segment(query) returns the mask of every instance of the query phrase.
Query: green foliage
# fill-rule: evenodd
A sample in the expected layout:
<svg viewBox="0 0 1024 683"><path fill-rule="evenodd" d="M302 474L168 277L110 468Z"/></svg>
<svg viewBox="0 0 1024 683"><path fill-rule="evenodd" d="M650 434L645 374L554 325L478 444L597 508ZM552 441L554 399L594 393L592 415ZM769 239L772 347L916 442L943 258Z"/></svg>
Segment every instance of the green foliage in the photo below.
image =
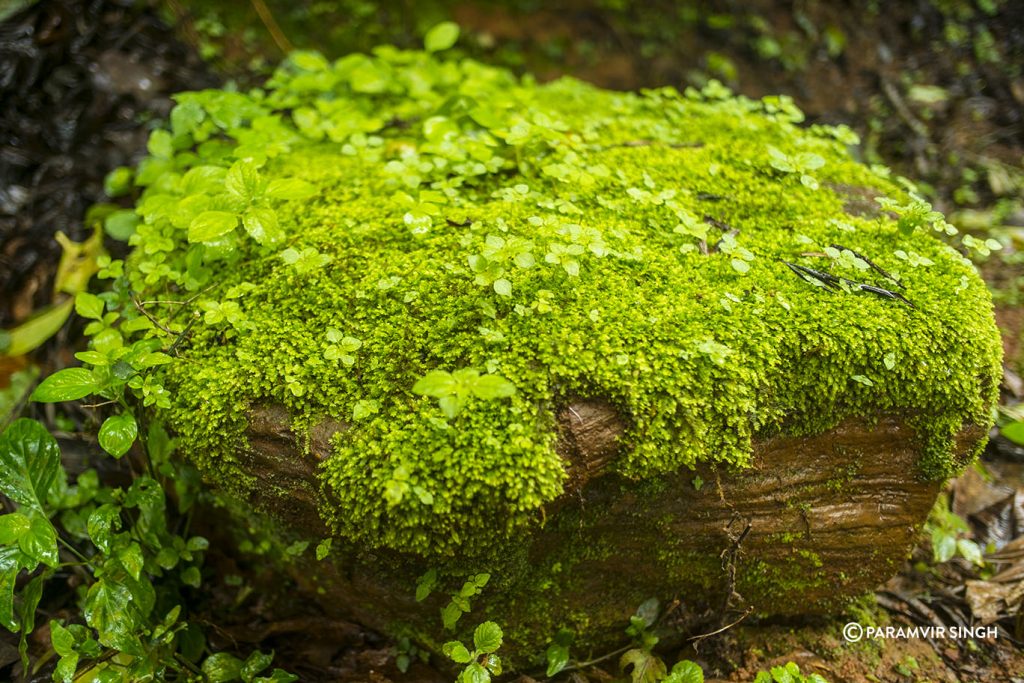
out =
<svg viewBox="0 0 1024 683"><path fill-rule="evenodd" d="M784 665L773 667L768 671L760 671L754 679L754 683L828 683L827 680L818 674L814 673L807 675L801 673L798 665L793 662L789 662Z"/></svg>
<svg viewBox="0 0 1024 683"><path fill-rule="evenodd" d="M459 674L456 683L489 683L492 676L500 676L502 672L501 659L495 653L501 646L503 638L502 630L496 623L488 621L478 625L473 634L473 650L469 649L459 641L450 641L444 644L442 650L443 654L456 663L466 665Z"/></svg>
<svg viewBox="0 0 1024 683"><path fill-rule="evenodd" d="M492 375L480 375L478 370L471 368L463 368L450 373L445 371L435 370L418 380L412 388L414 393L439 399L438 404L446 417L453 418L460 413L472 397L486 400L512 397L515 393L515 386L503 377Z"/></svg>
<svg viewBox="0 0 1024 683"><path fill-rule="evenodd" d="M255 652L243 661L226 652L204 658L205 640L199 625L189 621L183 605L183 590L201 587L205 538L188 535L187 525L171 519L188 512L197 497L198 477L186 466L171 459L175 444L158 421L147 422L145 439L138 453L147 472L123 487L101 485L95 470L85 470L72 485L63 467L57 443L41 423L18 418L0 436L0 491L17 506L15 511L0 517L0 624L21 635L20 654L27 670L27 639L35 626L36 611L48 582L58 573L74 572L79 588L77 596L80 615L71 622L50 621L52 647L59 658L53 680L68 683L86 676L91 680L180 680L239 681L246 683L287 683L298 679L279 668L263 676L274 655ZM89 348L75 355L87 366L64 369L45 378L31 395L35 401L64 402L96 395L117 408L97 429L98 444L115 459L126 455L139 440L140 423L136 416L144 407L169 407L169 396L153 370L172 362L167 328L155 326L135 302L119 291L96 295L79 291L73 308L88 321ZM158 137L151 146L155 153L166 154L166 141ZM173 510L163 485L174 486L177 509Z"/></svg>
<svg viewBox="0 0 1024 683"><path fill-rule="evenodd" d="M471 611L471 604L470 599L479 594L489 581L490 575L486 573L481 573L468 578L459 591L452 594L450 602L440 611L443 625L446 630L454 630L462 615ZM421 593L421 588L424 584L422 580L417 587L417 599Z"/></svg>
<svg viewBox="0 0 1024 683"><path fill-rule="evenodd" d="M977 544L966 536L970 534L970 528L965 520L950 509L948 497L944 493L936 500L924 529L929 536L934 561L939 564L959 556L978 566L984 566L981 548Z"/></svg>

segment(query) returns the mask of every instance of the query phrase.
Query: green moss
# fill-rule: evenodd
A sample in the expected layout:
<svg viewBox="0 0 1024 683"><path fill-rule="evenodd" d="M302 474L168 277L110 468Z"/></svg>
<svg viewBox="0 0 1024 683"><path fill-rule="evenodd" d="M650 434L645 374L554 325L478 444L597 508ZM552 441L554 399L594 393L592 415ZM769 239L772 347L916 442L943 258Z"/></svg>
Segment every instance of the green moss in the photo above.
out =
<svg viewBox="0 0 1024 683"><path fill-rule="evenodd" d="M175 401L165 413L187 454L209 475L240 491L253 484L239 474L235 454L251 404L282 402L302 428L329 417L348 422L322 466L323 514L336 533L369 548L393 548L432 557L499 552L507 538L541 523L543 506L561 495L565 471L555 447L555 410L575 397L610 400L630 423L616 469L629 479L644 480L703 461L747 465L755 434L820 432L849 416L903 415L922 439L921 476L945 478L962 465L952 457L952 437L964 425L988 425L1001 354L988 293L970 263L923 225L908 235L891 215L855 216L843 210L847 186L906 203L902 185L854 161L833 128L799 128L800 114L784 98L736 99L713 84L702 93L666 89L638 94L603 91L568 78L542 86L478 64L382 49L373 57L351 56L332 64L306 53L292 58L263 92L186 94L179 99L195 119L175 127L173 159L160 144L141 170L143 216L125 272L133 290L150 299L187 301L204 314L180 345L181 359L164 370ZM189 243L199 211L246 212L213 170L206 185L182 175L189 167L223 168L248 157L266 180L301 179L317 191L308 201L271 202L283 238L254 241L239 226L223 236ZM411 392L426 372L469 367L510 379L517 393L506 399L471 399L458 416L447 420L435 400ZM913 306L864 292L828 291L793 274L784 260L887 288L893 283L825 250L835 243L854 250L899 277ZM330 330L361 342L347 363L331 350ZM153 314L184 330L179 304L152 307Z"/></svg>

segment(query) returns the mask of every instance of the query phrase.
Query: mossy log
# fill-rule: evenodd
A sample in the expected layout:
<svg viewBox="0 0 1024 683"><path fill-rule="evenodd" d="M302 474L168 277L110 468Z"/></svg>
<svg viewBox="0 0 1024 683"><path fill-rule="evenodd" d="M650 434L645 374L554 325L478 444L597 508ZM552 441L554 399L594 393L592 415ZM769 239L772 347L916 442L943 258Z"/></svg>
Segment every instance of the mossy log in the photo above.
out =
<svg viewBox="0 0 1024 683"><path fill-rule="evenodd" d="M509 647L522 661L538 654L559 625L573 624L587 647L613 646L636 606L651 597L678 602L692 616L725 610L780 615L827 614L894 574L907 556L940 488L940 482L914 476L920 455L920 440L901 418L852 419L814 436L778 436L755 440L750 467L738 468L704 465L671 473L654 483L637 484L613 473L625 425L615 409L603 401L576 401L558 412L559 449L567 474L565 492L542 510L547 521L527 544L509 551L504 567L516 567L517 579L500 581L509 592L492 594L478 616L500 619L511 636ZM417 603L410 588L432 565L407 554L365 552L349 546L339 562L291 564L292 575L308 592L321 594L325 610L387 632L410 630L428 642L440 634L435 623L448 596ZM242 473L258 482L246 504L267 514L301 537L315 539L329 534L317 508L318 465L331 454L329 435L345 425L332 420L312 428L308 449L291 429L288 411L277 405L252 409L246 441L237 452ZM984 435L983 428L965 428L956 435L956 453L965 459Z"/></svg>
<svg viewBox="0 0 1024 683"><path fill-rule="evenodd" d="M980 244L965 237L955 248L934 234L953 231L905 182L854 160L849 129L800 125L803 115L785 98L736 98L715 83L698 92L610 93L567 78L544 86L473 62L384 49L331 62L315 54L296 53L262 91L183 93L169 131L156 131L137 175L139 223L117 292L133 292L145 313L118 325L163 340L177 356L154 373L162 386L145 386L147 400L209 482L282 522L270 535L334 540L328 560L299 560L298 577L327 596L325 606L391 633L411 632L428 644L449 638L437 613L469 576L492 575L457 626L461 635L486 616L504 625L515 661L535 658L558 629L571 628L582 651L619 637L630 613L647 598L678 598L696 611L744 605L766 614L828 610L885 577L905 555L942 482L963 467L985 438L1000 371L1000 346L989 293L963 252ZM414 601L418 578L437 576L432 595Z"/></svg>

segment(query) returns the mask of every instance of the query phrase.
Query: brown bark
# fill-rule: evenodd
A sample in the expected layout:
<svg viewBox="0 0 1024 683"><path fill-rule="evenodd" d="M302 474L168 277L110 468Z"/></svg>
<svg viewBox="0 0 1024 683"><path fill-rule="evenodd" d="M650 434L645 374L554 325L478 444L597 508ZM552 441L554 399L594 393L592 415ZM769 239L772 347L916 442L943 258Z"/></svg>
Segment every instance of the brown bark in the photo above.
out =
<svg viewBox="0 0 1024 683"><path fill-rule="evenodd" d="M637 605L648 597L679 598L692 610L735 608L778 614L823 612L891 577L907 555L941 485L918 477L916 465L921 452L914 431L897 418L883 417L873 424L850 419L825 434L806 437L776 436L755 441L751 467L736 469L704 465L667 474L653 486L624 479L612 467L625 425L611 405L600 401L577 401L560 412L559 451L566 463L565 494L544 509L545 524L533 532L519 564L531 568L503 589L509 594L493 601L504 625L512 628L536 623L536 604L543 604L550 624L571 622L573 613L588 615L581 634L592 643L613 642ZM345 425L331 422L312 431L309 456L294 439L284 410L264 406L251 411L250 447L240 454L247 474L262 482L249 501L311 539L327 533L317 513L316 463L329 453L328 436ZM325 588L332 612L386 631L397 621L419 624L427 631L437 628L439 601L416 602L411 598L416 576L427 568L406 557L342 552L335 561L302 568L296 577L309 588ZM983 434L981 429L966 427L957 438L957 451L966 454ZM550 633L538 633L539 644L510 639L519 652L537 652ZM557 564L565 572L552 588L542 572Z"/></svg>

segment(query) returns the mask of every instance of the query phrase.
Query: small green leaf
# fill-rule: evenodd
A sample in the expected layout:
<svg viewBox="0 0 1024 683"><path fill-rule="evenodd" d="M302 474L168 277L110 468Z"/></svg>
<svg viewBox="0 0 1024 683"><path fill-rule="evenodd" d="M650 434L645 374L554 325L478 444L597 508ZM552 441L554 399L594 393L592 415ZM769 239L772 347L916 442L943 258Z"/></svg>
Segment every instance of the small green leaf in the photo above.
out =
<svg viewBox="0 0 1024 683"><path fill-rule="evenodd" d="M427 52L437 52L449 49L455 44L458 39L460 32L459 26L453 22L447 21L438 24L431 28L426 34L424 40L424 46Z"/></svg>
<svg viewBox="0 0 1024 683"><path fill-rule="evenodd" d="M32 400L40 402L57 402L77 400L95 392L99 386L92 372L83 368L68 368L48 376L35 390L32 395Z"/></svg>
<svg viewBox="0 0 1024 683"><path fill-rule="evenodd" d="M417 583L415 596L416 602L421 602L428 597L436 586L438 581L438 573L436 569L429 569L424 575L420 577Z"/></svg>
<svg viewBox="0 0 1024 683"><path fill-rule="evenodd" d="M271 181L268 185L266 193L269 197L276 199L289 200L300 200L309 198L313 196L317 193L316 187L305 181L295 178L286 178Z"/></svg>
<svg viewBox="0 0 1024 683"><path fill-rule="evenodd" d="M510 397L516 393L516 387L506 379L500 376L494 375L484 375L474 381L472 387L472 391L475 396L482 399L490 399Z"/></svg>
<svg viewBox="0 0 1024 683"><path fill-rule="evenodd" d="M493 286L494 291L500 296L509 297L512 295L512 285L510 281L504 278L500 278L494 281Z"/></svg>
<svg viewBox="0 0 1024 683"><path fill-rule="evenodd" d="M329 554L331 549L333 538L327 538L322 541L316 546L315 553L316 559L320 561L324 560Z"/></svg>
<svg viewBox="0 0 1024 683"><path fill-rule="evenodd" d="M444 371L435 370L428 373L414 384L412 391L417 394L439 398L450 395L456 391L457 383L453 376L449 373Z"/></svg>
<svg viewBox="0 0 1024 683"><path fill-rule="evenodd" d="M451 641L444 644L442 650L443 654L448 657L454 662L462 664L469 663L472 659L472 655L464 645L458 641Z"/></svg>
<svg viewBox="0 0 1024 683"><path fill-rule="evenodd" d="M242 218L243 226L247 233L260 244L274 244L280 242L285 235L279 226L277 213L273 209L253 207L246 210Z"/></svg>
<svg viewBox="0 0 1024 683"><path fill-rule="evenodd" d="M78 293L75 298L75 309L77 314L87 319L100 320L103 316L105 305L103 300L99 297L88 292L83 291Z"/></svg>
<svg viewBox="0 0 1024 683"><path fill-rule="evenodd" d="M147 148L150 154L160 159L169 159L174 156L174 152L171 134L165 130L154 130L151 134L147 143Z"/></svg>
<svg viewBox="0 0 1024 683"><path fill-rule="evenodd" d="M240 679L243 662L236 657L228 653L220 652L210 656L203 662L202 671L210 683L227 683Z"/></svg>
<svg viewBox="0 0 1024 683"><path fill-rule="evenodd" d="M359 421L379 412L379 403L374 400L359 400L354 404L352 417L354 421Z"/></svg>
<svg viewBox="0 0 1024 683"><path fill-rule="evenodd" d="M188 233L188 241L195 243L211 242L235 229L238 223L238 216L234 213L223 211L204 211L194 218L189 226Z"/></svg>
<svg viewBox="0 0 1024 683"><path fill-rule="evenodd" d="M499 649L503 640L503 633L501 628L493 621L488 621L478 625L474 632L474 645L477 650L484 653L493 653Z"/></svg>
<svg viewBox="0 0 1024 683"><path fill-rule="evenodd" d="M693 662L688 660L684 660L677 663L673 668L667 679L663 683L704 683L704 676L703 671L700 666Z"/></svg>
<svg viewBox="0 0 1024 683"><path fill-rule="evenodd" d="M133 415L128 412L112 416L106 419L100 428L98 435L99 444L106 452L116 458L120 458L130 449L138 434L137 423Z"/></svg>
<svg viewBox="0 0 1024 683"><path fill-rule="evenodd" d="M274 653L264 653L258 650L251 653L246 659L241 668L240 675L242 680L246 683L251 683L256 675L270 666L274 657Z"/></svg>

